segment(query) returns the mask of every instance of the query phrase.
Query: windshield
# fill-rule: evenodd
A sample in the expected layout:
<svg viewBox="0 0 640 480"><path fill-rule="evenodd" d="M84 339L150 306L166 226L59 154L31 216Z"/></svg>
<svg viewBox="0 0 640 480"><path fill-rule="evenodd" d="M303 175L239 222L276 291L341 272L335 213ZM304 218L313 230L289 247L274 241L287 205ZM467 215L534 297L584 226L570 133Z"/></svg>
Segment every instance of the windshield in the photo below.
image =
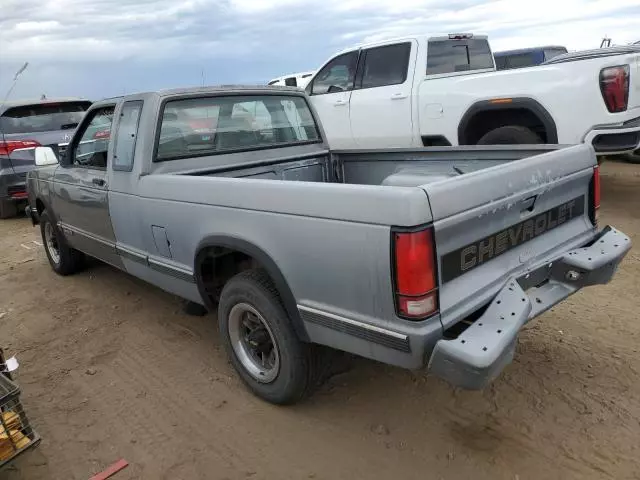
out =
<svg viewBox="0 0 640 480"><path fill-rule="evenodd" d="M75 129L83 117L84 113L91 103L86 101L75 101L77 102L49 103L19 106L7 109L0 117L0 131L7 134L35 133L71 129Z"/></svg>

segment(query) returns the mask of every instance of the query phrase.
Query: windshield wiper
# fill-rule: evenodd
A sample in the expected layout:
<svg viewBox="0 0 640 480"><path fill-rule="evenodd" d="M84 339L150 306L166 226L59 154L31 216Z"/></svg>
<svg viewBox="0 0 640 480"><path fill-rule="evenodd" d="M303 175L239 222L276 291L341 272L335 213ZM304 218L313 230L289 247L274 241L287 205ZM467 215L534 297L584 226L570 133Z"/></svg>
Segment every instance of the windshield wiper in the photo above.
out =
<svg viewBox="0 0 640 480"><path fill-rule="evenodd" d="M73 129L77 127L78 125L78 123L67 123L69 124L65 124L61 125L60 130Z"/></svg>

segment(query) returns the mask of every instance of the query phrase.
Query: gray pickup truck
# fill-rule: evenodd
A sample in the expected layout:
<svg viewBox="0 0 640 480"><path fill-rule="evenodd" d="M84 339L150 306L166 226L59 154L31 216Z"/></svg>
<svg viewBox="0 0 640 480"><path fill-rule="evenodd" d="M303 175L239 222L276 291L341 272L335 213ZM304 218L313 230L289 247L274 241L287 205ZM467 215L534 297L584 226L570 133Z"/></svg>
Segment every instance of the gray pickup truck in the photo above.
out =
<svg viewBox="0 0 640 480"><path fill-rule="evenodd" d="M255 394L270 402L283 404L296 402L318 385L326 346L413 370L424 367L455 385L472 389L483 388L512 360L517 336L524 324L583 287L609 282L631 245L630 238L610 226L598 231L599 173L593 147L510 146L336 151L327 148L322 128L304 92L285 87L177 89L129 96L93 103L59 160L53 146L36 148L38 170L28 173L29 214L40 227L50 266L62 276L77 272L85 255L95 257L178 296L216 311L221 335L237 373ZM110 122L108 138L94 133Z"/></svg>

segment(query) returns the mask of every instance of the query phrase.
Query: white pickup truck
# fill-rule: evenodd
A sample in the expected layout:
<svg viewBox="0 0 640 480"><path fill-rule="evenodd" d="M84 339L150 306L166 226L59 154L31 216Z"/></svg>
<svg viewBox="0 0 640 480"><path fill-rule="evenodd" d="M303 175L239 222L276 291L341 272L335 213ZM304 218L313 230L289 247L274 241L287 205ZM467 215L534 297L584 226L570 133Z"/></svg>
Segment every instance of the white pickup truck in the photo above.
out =
<svg viewBox="0 0 640 480"><path fill-rule="evenodd" d="M542 65L515 70L497 71L487 37L468 34L453 34L438 37L416 36L353 47L334 56L317 71L306 87L319 114L332 148L375 148L491 144L570 144L591 143L599 155L611 155L631 152L640 145L640 46L615 47L561 55Z"/></svg>

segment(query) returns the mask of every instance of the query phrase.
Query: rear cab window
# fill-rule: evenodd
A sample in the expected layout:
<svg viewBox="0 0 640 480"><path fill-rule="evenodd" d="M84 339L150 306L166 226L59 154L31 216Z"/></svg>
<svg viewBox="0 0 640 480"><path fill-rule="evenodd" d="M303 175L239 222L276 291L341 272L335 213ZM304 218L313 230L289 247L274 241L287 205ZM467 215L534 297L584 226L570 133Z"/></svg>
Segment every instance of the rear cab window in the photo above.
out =
<svg viewBox="0 0 640 480"><path fill-rule="evenodd" d="M436 38L428 40L427 59L427 75L446 74L479 70L494 70L494 61L487 38Z"/></svg>
<svg viewBox="0 0 640 480"><path fill-rule="evenodd" d="M71 130L75 129L82 119L86 110L90 107L91 102L85 101L75 101L71 102L61 102L37 103L30 105L17 106L9 108L0 116L0 131L6 134L37 133L64 130Z"/></svg>
<svg viewBox="0 0 640 480"><path fill-rule="evenodd" d="M203 97L169 100L164 104L160 126L156 142L156 153L154 161L162 161L192 157L321 142L321 137L308 105L304 97L285 95L239 95L235 96Z"/></svg>

